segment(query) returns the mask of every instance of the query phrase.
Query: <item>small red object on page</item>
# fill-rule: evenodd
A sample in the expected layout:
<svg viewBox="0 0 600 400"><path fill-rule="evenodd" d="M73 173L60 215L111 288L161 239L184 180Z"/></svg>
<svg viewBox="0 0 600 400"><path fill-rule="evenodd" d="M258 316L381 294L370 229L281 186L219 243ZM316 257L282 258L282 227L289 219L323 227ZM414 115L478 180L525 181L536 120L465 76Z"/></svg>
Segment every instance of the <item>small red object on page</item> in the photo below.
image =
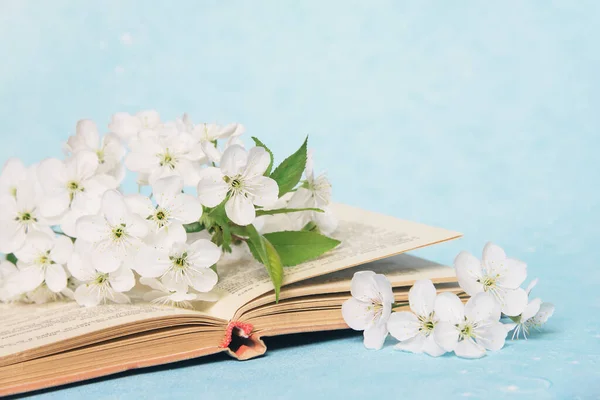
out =
<svg viewBox="0 0 600 400"><path fill-rule="evenodd" d="M222 341L220 345L221 348L228 348L232 341L233 333L234 329L238 329L237 335L248 338L254 329L252 324L246 323L239 321L233 321L229 323L229 324L225 332L225 336Z"/></svg>

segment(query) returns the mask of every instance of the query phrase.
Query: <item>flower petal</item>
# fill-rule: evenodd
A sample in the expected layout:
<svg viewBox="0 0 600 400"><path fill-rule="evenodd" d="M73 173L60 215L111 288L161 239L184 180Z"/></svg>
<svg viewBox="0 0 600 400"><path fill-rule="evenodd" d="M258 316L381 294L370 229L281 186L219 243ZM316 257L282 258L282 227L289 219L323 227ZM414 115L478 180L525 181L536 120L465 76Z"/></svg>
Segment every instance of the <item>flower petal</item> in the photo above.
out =
<svg viewBox="0 0 600 400"><path fill-rule="evenodd" d="M359 300L366 303L371 304L372 299L375 299L379 297L379 290L374 279L376 274L372 271L360 271L355 273L352 279L351 284L351 296Z"/></svg>
<svg viewBox="0 0 600 400"><path fill-rule="evenodd" d="M483 276L481 262L474 256L467 252L463 251L455 259L454 264L458 281L461 288L471 296L484 291L483 285L477 281Z"/></svg>
<svg viewBox="0 0 600 400"><path fill-rule="evenodd" d="M477 339L476 338L477 343L481 345L487 349L493 351L497 351L501 349L504 345L506 336L508 332L506 328L502 323L498 322L494 322L494 323L487 325L481 329L476 329Z"/></svg>
<svg viewBox="0 0 600 400"><path fill-rule="evenodd" d="M223 174L230 177L234 177L242 174L248 162L248 154L244 148L238 145L234 145L226 149L221 158L221 163L220 167Z"/></svg>
<svg viewBox="0 0 600 400"><path fill-rule="evenodd" d="M20 289L24 292L31 291L38 287L44 280L44 270L36 266L29 266L20 270L18 275L18 279L20 284Z"/></svg>
<svg viewBox="0 0 600 400"><path fill-rule="evenodd" d="M85 150L78 152L75 156L75 177L80 180L85 180L91 178L96 172L98 168L99 164L98 156L94 152Z"/></svg>
<svg viewBox="0 0 600 400"><path fill-rule="evenodd" d="M526 306L528 302L528 297L526 292L521 288L514 290L508 290L504 295L502 301L502 311L505 315L510 316L516 316L522 313Z"/></svg>
<svg viewBox="0 0 600 400"><path fill-rule="evenodd" d="M36 169L39 183L46 194L53 194L58 190L65 187L68 179L66 175L66 168L63 162L54 158L48 158L39 163Z"/></svg>
<svg viewBox="0 0 600 400"><path fill-rule="evenodd" d="M365 330L374 319L374 313L372 308L372 304L360 301L355 298L350 298L342 304L342 315L346 323L351 328L358 331Z"/></svg>
<svg viewBox="0 0 600 400"><path fill-rule="evenodd" d="M420 327L421 325L416 315L411 312L393 312L389 318L388 323L388 329L391 335L400 341L405 341L415 337L419 334Z"/></svg>
<svg viewBox="0 0 600 400"><path fill-rule="evenodd" d="M472 321L478 322L479 321L498 321L500 318L500 306L495 298L491 294L483 292L485 293L479 293L469 299L464 308L466 318Z"/></svg>
<svg viewBox="0 0 600 400"><path fill-rule="evenodd" d="M534 317L530 321L533 325L538 327L546 323L548 319L552 316L555 310L555 306L551 303L545 302L541 304L541 305L539 310Z"/></svg>
<svg viewBox="0 0 600 400"><path fill-rule="evenodd" d="M172 263L170 259L168 250L154 247L146 247L137 253L135 262L136 266L136 271L144 278L156 278L161 276L168 270Z"/></svg>
<svg viewBox="0 0 600 400"><path fill-rule="evenodd" d="M431 280L418 280L409 291L409 302L411 310L416 314L425 317L429 316L434 311L434 307L436 296L436 289Z"/></svg>
<svg viewBox="0 0 600 400"><path fill-rule="evenodd" d="M394 349L414 353L419 354L423 353L423 348L427 339L425 336L419 333L417 335L399 343L394 346ZM389 329L389 323L388 326Z"/></svg>
<svg viewBox="0 0 600 400"><path fill-rule="evenodd" d="M176 196L178 196L182 191L184 186L182 178L177 176L171 176L166 178L158 179L152 186L152 191L157 203L161 207L166 208L170 208Z"/></svg>
<svg viewBox="0 0 600 400"><path fill-rule="evenodd" d="M502 248L490 242L488 242L483 249L483 253L482 257L484 261L488 261L501 262L506 259L506 254Z"/></svg>
<svg viewBox="0 0 600 400"><path fill-rule="evenodd" d="M188 274L190 281L192 287L196 290L200 292L210 292L218 282L218 274L208 267L203 269L198 269L191 271Z"/></svg>
<svg viewBox="0 0 600 400"><path fill-rule="evenodd" d="M215 207L224 201L230 186L224 181L224 176L220 169L212 167L202 169L199 173L200 178L197 187L198 196L202 204L208 207Z"/></svg>
<svg viewBox="0 0 600 400"><path fill-rule="evenodd" d="M221 161L221 157L222 157L221 153L215 146L212 142L208 141L205 141L201 142L201 148L203 152L208 158L211 162L218 163Z"/></svg>
<svg viewBox="0 0 600 400"><path fill-rule="evenodd" d="M467 358L474 359L483 357L485 354L485 348L477 343L471 338L466 339L459 342L454 350L456 355L463 358Z"/></svg>
<svg viewBox="0 0 600 400"><path fill-rule="evenodd" d="M45 281L48 287L51 291L55 293L59 293L66 288L67 284L67 276L64 269L62 265L56 264L52 264L46 267L45 277Z"/></svg>
<svg viewBox="0 0 600 400"><path fill-rule="evenodd" d="M106 242L100 242L100 244L91 251L91 262L94 268L99 271L105 273L111 273L117 270L123 263L124 256L109 244Z"/></svg>
<svg viewBox="0 0 600 400"><path fill-rule="evenodd" d="M126 205L122 194L115 190L109 190L102 196L102 202L101 211L110 225L114 227L115 226L126 223L130 212Z"/></svg>
<svg viewBox="0 0 600 400"><path fill-rule="evenodd" d="M338 227L339 222L334 212L328 207L325 207L323 213L317 212L313 213L314 217L314 221L317 225L322 235L329 235L336 231Z"/></svg>
<svg viewBox="0 0 600 400"><path fill-rule="evenodd" d="M78 280L84 282L90 281L94 279L96 272L90 262L88 262L83 255L77 252L73 254L73 255L67 265L69 272Z"/></svg>
<svg viewBox="0 0 600 400"><path fill-rule="evenodd" d="M529 295L532 290L537 284L539 280L538 278L534 278L529 284L525 290L528 295Z"/></svg>
<svg viewBox="0 0 600 400"><path fill-rule="evenodd" d="M66 191L59 191L61 192L46 195L43 199L40 204L39 210L41 215L48 218L53 217L57 217L61 215L67 211L69 207L70 201L69 193Z"/></svg>
<svg viewBox="0 0 600 400"><path fill-rule="evenodd" d="M196 198L187 194L180 194L176 196L171 204L170 212L170 217L181 224L190 224L199 220L203 213L203 208L201 202Z"/></svg>
<svg viewBox="0 0 600 400"><path fill-rule="evenodd" d="M456 346L458 342L459 336L459 331L455 325L456 324L449 322L441 321L436 324L434 329L433 334L435 341L440 347L446 351L453 351Z"/></svg>
<svg viewBox="0 0 600 400"><path fill-rule="evenodd" d="M508 259L504 260L500 265L493 264L492 268L497 275L499 275L497 283L506 288L515 289L519 287L525 280L527 276L527 266L524 262L514 259Z"/></svg>
<svg viewBox="0 0 600 400"><path fill-rule="evenodd" d="M96 243L106 239L110 233L110 229L105 219L101 216L94 215L92 216L85 216L78 219L76 224L77 238L92 243Z"/></svg>
<svg viewBox="0 0 600 400"><path fill-rule="evenodd" d="M456 294L446 292L438 295L435 300L434 309L436 315L441 321L445 321L454 324L458 324L464 320L464 306L461 300Z"/></svg>
<svg viewBox="0 0 600 400"><path fill-rule="evenodd" d="M364 346L369 349L373 349L378 350L382 348L388 333L386 323L380 324L374 324L370 326L365 330L363 334L364 338Z"/></svg>
<svg viewBox="0 0 600 400"><path fill-rule="evenodd" d="M3 221L0 224L0 252L6 254L13 253L18 250L22 247L26 240L27 236L25 229L22 225L14 221L7 220L9 221Z"/></svg>
<svg viewBox="0 0 600 400"><path fill-rule="evenodd" d="M188 280L183 277L183 278L171 270L166 273L161 279L162 282L166 288L170 291L188 291Z"/></svg>
<svg viewBox="0 0 600 400"><path fill-rule="evenodd" d="M438 357L446 353L446 352L442 347L438 345L433 334L430 334L426 339L424 344L423 347L423 352L433 357Z"/></svg>
<svg viewBox="0 0 600 400"><path fill-rule="evenodd" d="M209 268L220 260L221 256L221 251L219 247L210 241L205 239L199 239L191 244L189 247L188 261L196 268Z"/></svg>
<svg viewBox="0 0 600 400"><path fill-rule="evenodd" d="M132 213L125 216L125 220L126 230L127 234L135 238L143 238L149 233L149 229L147 221L138 215Z"/></svg>
<svg viewBox="0 0 600 400"><path fill-rule="evenodd" d="M123 266L115 271L110 273L108 279L113 289L118 292L125 292L131 290L135 285L135 278L133 272L127 266Z"/></svg>
<svg viewBox="0 0 600 400"><path fill-rule="evenodd" d="M225 205L226 215L236 224L242 226L250 225L256 217L256 214L254 206L251 200L243 195L244 194L237 193L230 198Z"/></svg>
<svg viewBox="0 0 600 400"><path fill-rule="evenodd" d="M247 162L243 175L246 179L250 179L256 177L263 176L267 169L270 163L270 156L268 152L262 147L252 147L248 153Z"/></svg>
<svg viewBox="0 0 600 400"><path fill-rule="evenodd" d="M125 202L130 211L144 218L148 218L150 216L155 212L155 208L150 199L146 196L139 194L132 194L124 197Z"/></svg>
<svg viewBox="0 0 600 400"><path fill-rule="evenodd" d="M96 285L90 284L82 284L75 290L74 297L77 303L82 306L91 307L98 305L102 300L101 293L96 287Z"/></svg>
<svg viewBox="0 0 600 400"><path fill-rule="evenodd" d="M526 321L536 315L540 309L542 303L540 298L536 298L527 304L527 305L521 314L521 321L525 322Z"/></svg>
<svg viewBox="0 0 600 400"><path fill-rule="evenodd" d="M277 183L272 178L261 176L255 176L255 177L248 179L245 183L244 189L252 198L253 203L259 206L268 207L273 205L278 199L279 189Z"/></svg>
<svg viewBox="0 0 600 400"><path fill-rule="evenodd" d="M57 236L54 242L54 246L50 252L50 257L55 263L63 265L67 263L70 259L73 252L73 242L68 238L64 236Z"/></svg>

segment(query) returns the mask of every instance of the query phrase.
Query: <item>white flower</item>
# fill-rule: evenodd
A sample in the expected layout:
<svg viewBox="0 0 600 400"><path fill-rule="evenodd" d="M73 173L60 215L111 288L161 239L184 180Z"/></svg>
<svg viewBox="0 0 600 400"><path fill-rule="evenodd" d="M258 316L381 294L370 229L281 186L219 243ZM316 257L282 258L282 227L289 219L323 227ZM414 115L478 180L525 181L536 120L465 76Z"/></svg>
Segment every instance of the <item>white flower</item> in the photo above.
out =
<svg viewBox="0 0 600 400"><path fill-rule="evenodd" d="M0 175L0 197L7 196L16 197L17 188L20 183L28 178L28 169L24 165L20 159L14 158L10 158L5 164Z"/></svg>
<svg viewBox="0 0 600 400"><path fill-rule="evenodd" d="M390 316L394 297L391 284L385 276L371 271L362 271L354 274L351 284L351 293L352 297L343 304L342 309L342 314L345 321L353 330L364 330L364 346L370 349L381 349L388 333L387 323Z"/></svg>
<svg viewBox="0 0 600 400"><path fill-rule="evenodd" d="M160 242L166 234L171 238L171 242L185 242L187 238L185 229L183 225L199 221L203 211L202 205L198 199L194 196L182 193L183 189L183 180L179 177L174 176L157 180L152 186L153 195L156 200L157 206L154 206L152 202L148 197L140 195L126 196L125 201L130 209L149 222L151 231L154 235L153 240Z"/></svg>
<svg viewBox="0 0 600 400"><path fill-rule="evenodd" d="M12 253L20 249L24 244L28 234L38 231L45 232L52 234L48 221L40 214L39 207L41 196L36 184L33 180L28 179L19 183L17 190L16 197L10 196L0 196L0 252L7 254Z"/></svg>
<svg viewBox="0 0 600 400"><path fill-rule="evenodd" d="M160 123L160 117L157 111L151 110L149 111L143 111L134 116L124 112L120 112L113 115L108 129L122 140L129 143L143 130L152 130L159 127Z"/></svg>
<svg viewBox="0 0 600 400"><path fill-rule="evenodd" d="M530 329L533 328L540 329L554 313L555 308L552 303L542 302L540 298L535 298L527 304L521 312L516 316L509 318L515 323L509 324L504 324L509 327L509 331L513 331L512 339L518 339L521 333L526 340L530 333ZM538 280L534 279L530 284L526 290L528 296L535 285L537 284Z"/></svg>
<svg viewBox="0 0 600 400"><path fill-rule="evenodd" d="M59 293L67 287L67 274L64 268L72 255L73 249L73 243L69 238L62 236L54 237L43 233L37 232L29 235L23 247L14 253L18 260L21 287L22 291L27 292L31 291L43 284L47 285L48 289L55 293Z"/></svg>
<svg viewBox="0 0 600 400"><path fill-rule="evenodd" d="M155 129L159 126L161 122L159 113L155 110L145 110L137 113L136 116L140 121L142 130L150 130Z"/></svg>
<svg viewBox="0 0 600 400"><path fill-rule="evenodd" d="M485 355L486 349L494 351L500 350L504 346L507 330L505 326L499 322L500 316L500 309L498 304L491 294L482 292L469 299L466 305L453 293L442 293L437 296L434 308L435 313L440 320L435 328L434 335L436 343L446 351L454 351L457 356L467 358L479 358Z"/></svg>
<svg viewBox="0 0 600 400"><path fill-rule="evenodd" d="M71 158L63 162L57 159L45 159L38 167L38 175L40 183L45 193L43 200L40 205L40 210L43 215L50 218L62 216L71 206L82 207L88 202L98 202L103 193L118 186L117 181L112 177L104 174L96 175L99 166L98 158L94 152L88 151L80 151Z"/></svg>
<svg viewBox="0 0 600 400"><path fill-rule="evenodd" d="M83 151L87 151L95 153L98 159L99 166L97 172L99 174L105 174L113 176L120 183L124 177L124 169L121 162L126 152L125 148L122 144L120 139L115 134L107 134L101 139L96 124L90 120L82 120L77 123L75 135L69 138L66 147L67 153L73 155Z"/></svg>
<svg viewBox="0 0 600 400"><path fill-rule="evenodd" d="M439 321L439 317L435 313L434 308L436 297L436 288L430 280L420 280L415 283L413 287L409 290L409 303L412 312L398 312L392 313L387 324L390 334L401 342L394 348L415 353L426 353L434 357L442 355L446 352L435 342L434 333L436 326Z"/></svg>
<svg viewBox="0 0 600 400"><path fill-rule="evenodd" d="M315 179L314 172L312 151L309 151L307 161L305 174L306 180L300 188L295 192L288 205L289 208L318 208L323 210L323 213L311 211L301 212L291 214L290 216L294 222L296 229L302 229L308 223L312 221L317 225L319 229L323 234L328 235L332 233L337 229L338 221L330 207L332 192L332 186L324 173Z"/></svg>
<svg viewBox="0 0 600 400"><path fill-rule="evenodd" d="M218 140L242 135L246 131L243 125L236 123L232 123L225 126L224 127L216 124L201 123L194 126L192 130L193 137L202 142L214 142Z"/></svg>
<svg viewBox="0 0 600 400"><path fill-rule="evenodd" d="M468 253L463 251L456 257L454 264L458 281L462 289L471 296L484 292L492 294L502 307L502 312L509 316L517 315L527 302L527 293L519 287L527 277L527 267L525 263L515 259L507 258L503 249L489 242L483 249L483 258L481 262L475 257Z"/></svg>
<svg viewBox="0 0 600 400"><path fill-rule="evenodd" d="M239 140L239 136L243 134L245 130L242 124L233 123L223 127L216 124L212 124L200 123L191 129L192 134L197 141L199 142L204 153L208 156L209 160L216 163L220 163L222 154L217 147L217 140L229 138L225 150L233 145L239 145L243 147L243 143Z"/></svg>
<svg viewBox="0 0 600 400"><path fill-rule="evenodd" d="M0 302L7 302L12 300L21 293L17 286L18 282L14 279L17 275L19 270L17 268L14 264L8 261L0 261Z"/></svg>
<svg viewBox="0 0 600 400"><path fill-rule="evenodd" d="M230 137L225 144L223 150L220 150L217 145L213 142L200 142L201 149L211 163L220 163L222 158L223 153L229 148L233 146L239 146L245 148L243 141L238 137Z"/></svg>
<svg viewBox="0 0 600 400"><path fill-rule="evenodd" d="M184 291L169 290L166 286L156 279L140 277L140 283L151 287L153 290L146 292L143 297L144 300L151 303L175 307L185 308L189 309L193 308L191 302L198 301L209 301L213 302L217 300L217 296L210 293L203 294L191 293Z"/></svg>
<svg viewBox="0 0 600 400"><path fill-rule="evenodd" d="M142 246L142 240L148 233L148 227L146 221L128 209L122 196L119 192L111 190L105 193L102 199L100 215L86 216L79 219L77 223L77 234L78 240L83 240L92 244L90 251L92 255L91 260L92 267L103 273L110 273L119 269L125 261L128 265L132 265L135 256ZM79 279L75 273L72 274Z"/></svg>
<svg viewBox="0 0 600 400"><path fill-rule="evenodd" d="M139 138L131 143L131 151L124 160L127 168L148 177L148 181L151 185L157 180L165 177L176 176L182 177L186 186L195 186L198 180L197 172L193 162L204 156L202 152L194 152L193 140L189 134L172 131L169 127L165 127L166 133L162 134L156 131L144 131L139 134Z"/></svg>
<svg viewBox="0 0 600 400"><path fill-rule="evenodd" d="M187 292L189 286L200 292L210 292L218 281L218 276L210 267L216 264L221 256L221 250L213 243L203 238L190 244L184 243L175 243L168 247L150 247L138 253L137 259L138 273L142 276L148 278L161 278L163 284L170 290Z"/></svg>
<svg viewBox="0 0 600 400"><path fill-rule="evenodd" d="M269 206L276 202L278 195L278 185L273 179L263 176L270 163L270 156L263 147L254 147L248 153L241 147L236 145L228 148L223 155L220 168L211 167L203 169L200 173L200 179L198 183L198 195L202 204L208 207L215 207L227 199L225 206L226 214L234 223L244 226L251 224L256 217L255 206Z"/></svg>
<svg viewBox="0 0 600 400"><path fill-rule="evenodd" d="M92 245L81 240L77 240L75 246L75 251L68 265L68 269L75 278L82 283L75 290L74 297L78 304L89 307L110 301L117 303L130 303L129 297L123 293L132 289L135 285L135 278L132 270L126 266L122 266L115 270L109 273L97 270L93 266L94 253Z"/></svg>

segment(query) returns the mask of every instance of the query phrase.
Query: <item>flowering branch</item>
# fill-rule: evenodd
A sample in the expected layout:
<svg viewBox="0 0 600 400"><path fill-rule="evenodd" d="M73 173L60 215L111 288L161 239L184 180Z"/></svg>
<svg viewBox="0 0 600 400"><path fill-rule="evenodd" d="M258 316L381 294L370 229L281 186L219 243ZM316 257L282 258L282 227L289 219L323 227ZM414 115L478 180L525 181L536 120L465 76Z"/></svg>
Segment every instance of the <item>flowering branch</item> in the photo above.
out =
<svg viewBox="0 0 600 400"><path fill-rule="evenodd" d="M74 135L67 140L65 159L48 159L28 168L15 158L7 162L0 177L0 251L9 255L0 270L0 301L46 302L67 297L87 307L108 301L129 302L127 294L138 281L148 288L146 300L189 308L192 301L215 301L210 293L218 281L217 266L223 253L240 251L246 245L269 274L278 297L285 267L316 258L336 247L340 242L325 236L335 232L337 222L330 209L331 185L324 175L315 178L307 138L298 150L276 167L273 152L257 138L251 138L256 146L247 150L241 138L245 130L242 125L193 124L187 115L172 122L162 122L156 111L144 111L135 115L116 113L108 126L109 133L102 138L95 123L89 120L78 121ZM118 190L128 171L137 174L138 194L124 194ZM149 196L141 195L143 186L151 188Z"/></svg>
<svg viewBox="0 0 600 400"><path fill-rule="evenodd" d="M526 265L520 261L508 258L502 249L490 242L484 248L482 261L465 252L459 254L455 261L458 281L461 288L472 297L464 304L456 294L449 292L438 293L431 280L418 280L408 292L408 302L395 302L391 283L385 276L371 271L362 271L355 273L351 284L353 296L342 305L343 319L352 329L364 331L364 344L366 348L379 349L383 347L386 337L390 334L400 342L394 348L414 353L424 353L436 357L452 351L458 356L466 358L479 358L484 356L487 350L496 351L503 347L508 333L513 330L513 339L529 334L531 327L540 328L552 315L555 307L549 303L542 303L540 299L527 300L531 290L537 283L537 278L525 290L519 286L526 280ZM506 323L500 322L503 314L512 322Z"/></svg>

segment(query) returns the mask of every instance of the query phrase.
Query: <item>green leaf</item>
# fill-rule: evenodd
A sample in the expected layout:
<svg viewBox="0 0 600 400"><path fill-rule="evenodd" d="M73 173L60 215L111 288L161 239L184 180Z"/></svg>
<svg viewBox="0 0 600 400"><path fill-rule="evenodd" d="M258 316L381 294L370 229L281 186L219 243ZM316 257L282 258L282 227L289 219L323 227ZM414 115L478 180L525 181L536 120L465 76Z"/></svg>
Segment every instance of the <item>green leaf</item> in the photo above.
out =
<svg viewBox="0 0 600 400"><path fill-rule="evenodd" d="M260 263L264 265L262 257L258 252L257 248L256 247L253 242L249 240L246 243L248 246L251 253L256 260Z"/></svg>
<svg viewBox="0 0 600 400"><path fill-rule="evenodd" d="M6 255L6 260L16 265L18 260L16 256L12 253Z"/></svg>
<svg viewBox="0 0 600 400"><path fill-rule="evenodd" d="M265 266L274 286L277 303L279 300L280 290L283 280L283 265L280 257L275 248L265 237L261 236L253 225L248 225L245 230L249 237L248 242L247 241L250 250L256 259L260 261Z"/></svg>
<svg viewBox="0 0 600 400"><path fill-rule="evenodd" d="M255 143L257 147L261 147L263 148L269 153L270 157L270 163L264 175L266 176L270 176L273 167L274 161L274 156L271 150L263 143L257 138L256 137L252 137L252 138Z"/></svg>
<svg viewBox="0 0 600 400"><path fill-rule="evenodd" d="M257 210L256 212L256 216L258 217L268 215L284 214L289 213L293 213L307 211L312 211L321 213L325 212L321 209L317 208L304 208L296 209L286 208L282 208L284 209L268 210Z"/></svg>
<svg viewBox="0 0 600 400"><path fill-rule="evenodd" d="M262 237L263 244L266 251L267 258L267 262L265 265L269 274L274 285L276 300L277 303L279 300L281 286L283 282L284 273L282 260L275 247L266 239Z"/></svg>
<svg viewBox="0 0 600 400"><path fill-rule="evenodd" d="M279 187L279 197L281 197L294 189L301 179L306 166L307 156L308 136L305 141L298 151L282 162L275 170L270 177L276 181Z"/></svg>
<svg viewBox="0 0 600 400"><path fill-rule="evenodd" d="M274 246L278 253L284 266L293 266L315 259L338 246L341 242L315 232L309 231L285 231L266 234L263 236Z"/></svg>

